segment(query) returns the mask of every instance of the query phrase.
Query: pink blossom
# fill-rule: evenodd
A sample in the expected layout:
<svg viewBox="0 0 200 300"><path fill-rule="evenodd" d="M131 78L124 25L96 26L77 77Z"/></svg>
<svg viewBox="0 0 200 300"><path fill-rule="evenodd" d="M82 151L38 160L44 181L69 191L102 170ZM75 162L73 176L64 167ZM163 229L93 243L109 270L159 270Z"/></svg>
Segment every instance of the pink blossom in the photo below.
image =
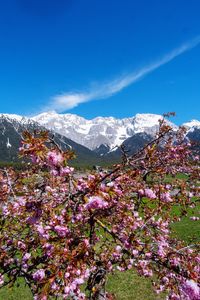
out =
<svg viewBox="0 0 200 300"><path fill-rule="evenodd" d="M68 228L64 227L66 226L56 225L54 229L60 237L65 237L69 231Z"/></svg>
<svg viewBox="0 0 200 300"><path fill-rule="evenodd" d="M49 239L49 235L46 231L46 229L49 229L46 225L45 229L42 224L38 224L40 225L35 225L36 228L42 238Z"/></svg>
<svg viewBox="0 0 200 300"><path fill-rule="evenodd" d="M144 260L140 260L138 264L138 266L142 269L138 270L140 274L141 274L147 277L151 277L153 274L152 270L150 269L149 269L148 265L148 261Z"/></svg>
<svg viewBox="0 0 200 300"><path fill-rule="evenodd" d="M25 242L24 244L22 241L18 241L17 244L18 248L22 250L25 250L26 248Z"/></svg>
<svg viewBox="0 0 200 300"><path fill-rule="evenodd" d="M88 175L88 180L91 181L93 181L95 178L95 176L91 174Z"/></svg>
<svg viewBox="0 0 200 300"><path fill-rule="evenodd" d="M50 174L54 176L58 176L59 172L57 170L53 169L50 171Z"/></svg>
<svg viewBox="0 0 200 300"><path fill-rule="evenodd" d="M178 257L174 257L170 259L170 262L173 264L171 265L178 266L180 263L180 258Z"/></svg>
<svg viewBox="0 0 200 300"><path fill-rule="evenodd" d="M165 250L162 246L159 246L158 249L158 255L163 258L163 256L164 258L166 253Z"/></svg>
<svg viewBox="0 0 200 300"><path fill-rule="evenodd" d="M81 274L81 270L79 268L76 272L76 275L80 275Z"/></svg>
<svg viewBox="0 0 200 300"><path fill-rule="evenodd" d="M30 260L28 259L32 256L31 255L30 253L25 253L25 254L22 259L24 261Z"/></svg>
<svg viewBox="0 0 200 300"><path fill-rule="evenodd" d="M147 252L146 254L145 252L145 256L148 258L151 258L152 254L151 252Z"/></svg>
<svg viewBox="0 0 200 300"><path fill-rule="evenodd" d="M189 300L199 300L200 298L200 288L196 282L192 280L187 280L182 286L181 288L185 297L184 299Z"/></svg>
<svg viewBox="0 0 200 300"><path fill-rule="evenodd" d="M189 192L188 195L191 199L194 195L192 192Z"/></svg>
<svg viewBox="0 0 200 300"><path fill-rule="evenodd" d="M158 289L155 290L156 294L160 294L164 289L164 285L160 285Z"/></svg>
<svg viewBox="0 0 200 300"><path fill-rule="evenodd" d="M165 186L167 190L171 189L171 185L170 184L166 184L166 186Z"/></svg>
<svg viewBox="0 0 200 300"><path fill-rule="evenodd" d="M59 285L57 285L54 281L53 284L51 286L52 289L55 290L59 290Z"/></svg>
<svg viewBox="0 0 200 300"><path fill-rule="evenodd" d="M2 209L3 214L4 216L8 216L10 213L10 211L9 211L7 206L3 206Z"/></svg>
<svg viewBox="0 0 200 300"><path fill-rule="evenodd" d="M0 286L3 285L4 281L4 277L1 273L0 275Z"/></svg>
<svg viewBox="0 0 200 300"><path fill-rule="evenodd" d="M33 299L36 300L47 300L47 296L45 295L35 295Z"/></svg>
<svg viewBox="0 0 200 300"><path fill-rule="evenodd" d="M42 235L46 232L45 231L44 228L42 224L36 226L37 230L41 236Z"/></svg>
<svg viewBox="0 0 200 300"><path fill-rule="evenodd" d="M30 157L32 161L32 163L36 163L34 164L39 163L39 159L35 154L31 154Z"/></svg>
<svg viewBox="0 0 200 300"><path fill-rule="evenodd" d="M120 253L122 249L123 248L119 245L117 245L115 249L117 253Z"/></svg>
<svg viewBox="0 0 200 300"><path fill-rule="evenodd" d="M90 275L90 270L88 269L86 269L84 274L83 274L85 279L87 279Z"/></svg>
<svg viewBox="0 0 200 300"><path fill-rule="evenodd" d="M200 253L196 258L196 261L199 265L200 263Z"/></svg>
<svg viewBox="0 0 200 300"><path fill-rule="evenodd" d="M88 188L88 183L81 178L81 179L78 180L77 188L79 191L83 191Z"/></svg>
<svg viewBox="0 0 200 300"><path fill-rule="evenodd" d="M78 277L80 278L76 278L74 281L74 282L76 285L80 285L84 283L84 281L82 277Z"/></svg>
<svg viewBox="0 0 200 300"><path fill-rule="evenodd" d="M70 277L70 273L68 272L66 272L65 275L65 279L69 278Z"/></svg>
<svg viewBox="0 0 200 300"><path fill-rule="evenodd" d="M18 197L13 204L13 208L17 211L19 212L21 207L24 206L25 206L26 202L25 198L23 197Z"/></svg>
<svg viewBox="0 0 200 300"><path fill-rule="evenodd" d="M53 187L47 186L46 185L45 190L48 192L52 192L55 191L51 188Z"/></svg>
<svg viewBox="0 0 200 300"><path fill-rule="evenodd" d="M51 256L54 249L54 246L48 243L45 243L43 246L43 247L46 251L47 256L51 257L49 256Z"/></svg>
<svg viewBox="0 0 200 300"><path fill-rule="evenodd" d="M109 204L105 201L99 196L92 196L88 198L88 202L85 206L88 210L93 209L102 209L107 207L108 205Z"/></svg>
<svg viewBox="0 0 200 300"><path fill-rule="evenodd" d="M171 294L170 292L170 297L165 298L168 300L170 299L171 300L184 300L186 299L181 299L181 297L175 293L173 291Z"/></svg>
<svg viewBox="0 0 200 300"><path fill-rule="evenodd" d="M199 217L193 216L189 218L191 219L190 220L194 221L198 221L199 219Z"/></svg>
<svg viewBox="0 0 200 300"><path fill-rule="evenodd" d="M61 176L70 175L74 170L74 168L72 167L66 166L68 167L61 168L60 173Z"/></svg>
<svg viewBox="0 0 200 300"><path fill-rule="evenodd" d="M139 189L138 192L138 193L140 196L144 196L144 190L143 189Z"/></svg>
<svg viewBox="0 0 200 300"><path fill-rule="evenodd" d="M84 243L86 247L89 247L90 244L88 239L84 238L86 239L83 239L83 243Z"/></svg>
<svg viewBox="0 0 200 300"><path fill-rule="evenodd" d="M155 199L156 198L156 194L154 193L152 189L146 188L144 191L145 196L151 199Z"/></svg>
<svg viewBox="0 0 200 300"><path fill-rule="evenodd" d="M139 217L139 213L137 211L133 211L134 218L135 216L136 218Z"/></svg>
<svg viewBox="0 0 200 300"><path fill-rule="evenodd" d="M69 295L70 291L70 287L68 286L67 285L64 289L64 291L67 297Z"/></svg>
<svg viewBox="0 0 200 300"><path fill-rule="evenodd" d="M164 192L166 193L162 193L160 198L162 198L160 199L164 202L172 202L173 201L171 197L169 192Z"/></svg>
<svg viewBox="0 0 200 300"><path fill-rule="evenodd" d="M137 252L139 251L135 249L133 250L132 251L133 256L137 256L139 252Z"/></svg>
<svg viewBox="0 0 200 300"><path fill-rule="evenodd" d="M59 153L57 153L54 151L49 151L47 154L47 158L49 165L56 166L60 164L63 160L63 156Z"/></svg>
<svg viewBox="0 0 200 300"><path fill-rule="evenodd" d="M169 282L169 278L165 276L162 278L162 282L166 284L170 283Z"/></svg>
<svg viewBox="0 0 200 300"><path fill-rule="evenodd" d="M44 269L40 269L38 270L34 273L33 274L32 276L34 280L38 281L42 281L45 277L45 273Z"/></svg>

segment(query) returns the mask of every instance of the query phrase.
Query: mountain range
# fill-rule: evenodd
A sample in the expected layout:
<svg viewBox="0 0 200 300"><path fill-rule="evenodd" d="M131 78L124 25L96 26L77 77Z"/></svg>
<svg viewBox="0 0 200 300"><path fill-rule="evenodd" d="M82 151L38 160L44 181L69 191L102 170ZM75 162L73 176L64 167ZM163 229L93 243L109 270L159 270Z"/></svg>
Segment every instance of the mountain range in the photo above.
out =
<svg viewBox="0 0 200 300"><path fill-rule="evenodd" d="M126 139L131 137L135 134L144 132L151 135L155 134L158 127L158 121L162 116L154 114L138 114L131 118L117 119L113 117L98 117L90 120L71 114L58 114L54 112L49 112L40 114L32 118L32 119L45 127L68 137L80 144L83 145L92 150L97 150L102 145L106 146L108 150L112 150L112 149L121 145ZM169 123L173 127L177 127L173 123Z"/></svg>
<svg viewBox="0 0 200 300"><path fill-rule="evenodd" d="M0 114L0 161L14 161L18 160L17 152L23 131L26 130L32 131L35 129L49 129L62 148L73 148L77 156L77 164L85 163L85 165L90 164L99 164L118 161L121 155L119 146L123 144L131 155L153 138L158 128L158 121L163 116L155 114L137 114L133 117L121 119L117 119L113 117L99 117L89 120L73 114L58 114L54 111L49 111L30 118L18 115L8 114ZM193 120L182 125L186 127L186 136L191 140L198 142L200 141L200 121ZM175 124L167 121L175 131L178 128Z"/></svg>
<svg viewBox="0 0 200 300"><path fill-rule="evenodd" d="M22 135L24 131L32 132L35 130L45 130L47 129L33 121L29 119L21 118L17 118L17 116L1 115L0 118L0 162L13 162L15 163L21 161L18 155L19 149L23 135ZM74 161L74 165L82 166L86 167L88 161L90 165L94 165L98 162L99 164L99 155L87 148L71 140L66 137L52 131L48 134L50 134L58 145L64 150L69 149L73 149L77 157Z"/></svg>

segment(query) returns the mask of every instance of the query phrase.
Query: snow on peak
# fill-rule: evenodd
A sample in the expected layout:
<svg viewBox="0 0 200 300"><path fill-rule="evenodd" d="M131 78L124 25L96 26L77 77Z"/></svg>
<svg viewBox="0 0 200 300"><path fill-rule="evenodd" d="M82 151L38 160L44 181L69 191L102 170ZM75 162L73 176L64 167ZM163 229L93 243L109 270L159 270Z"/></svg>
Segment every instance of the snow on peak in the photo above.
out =
<svg viewBox="0 0 200 300"><path fill-rule="evenodd" d="M200 121L196 120L195 121L194 119L190 121L183 124L182 126L187 127L185 128L189 129L193 127L200 127Z"/></svg>
<svg viewBox="0 0 200 300"><path fill-rule="evenodd" d="M1 112L0 117L8 118L7 119L15 120L21 122L22 120L26 120L27 118L23 116L14 114L6 114L2 113Z"/></svg>
<svg viewBox="0 0 200 300"><path fill-rule="evenodd" d="M155 122L159 122L157 121L163 118L162 115L154 114L144 113L140 114L142 113L137 113L134 118L134 120L139 121L137 122L149 123L149 121L152 125L152 122L154 126Z"/></svg>
<svg viewBox="0 0 200 300"><path fill-rule="evenodd" d="M151 114L145 113L143 114L136 114L134 118L133 117L134 128L135 132L145 132L147 128L154 128L153 130L158 128L159 122L159 120L162 120L164 116L156 114ZM176 126L176 125L169 121L165 119L166 123L175 128Z"/></svg>
<svg viewBox="0 0 200 300"><path fill-rule="evenodd" d="M133 123L134 131L137 133L146 131L145 130L145 129L153 127L158 127L159 123L159 120L163 118L162 117L161 115L151 114L136 114L134 118L133 119Z"/></svg>
<svg viewBox="0 0 200 300"><path fill-rule="evenodd" d="M162 118L162 116L153 114L138 114L131 118L117 119L113 117L97 117L93 119L89 120L74 114L58 114L55 112L46 112L31 118L35 121L46 127L71 139L78 143L87 147L92 150L98 148L101 144L107 145L111 148L118 146L122 144L124 140L136 133L143 132L153 135L156 131L158 127L158 120Z"/></svg>
<svg viewBox="0 0 200 300"><path fill-rule="evenodd" d="M31 118L36 121L40 120L38 121L42 122L42 121L46 122L46 120L57 117L59 117L59 113L58 115L55 111L47 111L49 112L45 112L41 113L34 117Z"/></svg>

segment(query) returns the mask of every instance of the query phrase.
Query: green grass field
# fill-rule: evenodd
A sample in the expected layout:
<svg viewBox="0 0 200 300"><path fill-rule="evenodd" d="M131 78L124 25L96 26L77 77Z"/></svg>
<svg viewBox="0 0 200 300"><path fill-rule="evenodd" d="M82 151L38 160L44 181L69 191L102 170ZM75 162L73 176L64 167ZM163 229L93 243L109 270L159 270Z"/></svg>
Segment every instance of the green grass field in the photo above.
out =
<svg viewBox="0 0 200 300"><path fill-rule="evenodd" d="M108 291L114 294L117 300L160 300L165 298L164 295L156 295L153 291L151 284L151 279L148 279L137 276L133 271L128 271L123 273L118 272L108 278L107 287ZM200 221L191 221L189 217L192 215L198 216L200 212L200 205L194 209L190 209L189 215L183 218L181 222L176 223L172 224L173 235L174 235L186 241L187 244L190 244L192 240L196 242L200 242ZM5 287L0 290L0 300L32 300L33 298L30 291L22 279L17 282L14 287Z"/></svg>

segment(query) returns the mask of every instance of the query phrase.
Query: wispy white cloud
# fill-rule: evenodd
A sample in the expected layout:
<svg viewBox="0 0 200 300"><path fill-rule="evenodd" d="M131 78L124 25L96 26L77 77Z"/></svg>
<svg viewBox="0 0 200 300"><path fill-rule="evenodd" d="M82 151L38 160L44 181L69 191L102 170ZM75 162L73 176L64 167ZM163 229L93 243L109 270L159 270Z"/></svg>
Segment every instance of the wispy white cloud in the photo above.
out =
<svg viewBox="0 0 200 300"><path fill-rule="evenodd" d="M108 98L121 91L125 88L141 79L145 76L162 66L166 64L174 59L180 55L199 45L200 41L200 35L194 39L180 46L156 61L138 70L117 78L108 82L96 85L81 92L69 92L57 95L52 98L48 106L48 109L52 109L61 112L75 107L82 103L88 102L93 100L102 99Z"/></svg>

